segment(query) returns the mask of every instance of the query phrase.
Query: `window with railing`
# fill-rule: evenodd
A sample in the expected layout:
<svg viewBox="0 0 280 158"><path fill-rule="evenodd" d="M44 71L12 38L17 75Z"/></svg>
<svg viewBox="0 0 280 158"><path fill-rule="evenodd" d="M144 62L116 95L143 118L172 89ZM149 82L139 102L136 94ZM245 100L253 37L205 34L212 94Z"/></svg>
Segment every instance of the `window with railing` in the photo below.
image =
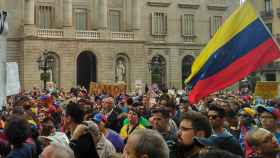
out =
<svg viewBox="0 0 280 158"><path fill-rule="evenodd" d="M167 13L159 12L155 12L153 13L152 14L152 22L151 20L152 27L151 25L152 29L152 35L167 35Z"/></svg>
<svg viewBox="0 0 280 158"><path fill-rule="evenodd" d="M211 17L210 18L210 37L211 37L215 34L222 24L222 16L213 16Z"/></svg>
<svg viewBox="0 0 280 158"><path fill-rule="evenodd" d="M45 29L51 28L53 26L54 20L54 7L46 5L39 5L37 8L37 19L36 17L37 24L40 28Z"/></svg>
<svg viewBox="0 0 280 158"><path fill-rule="evenodd" d="M110 30L113 32L120 32L121 30L121 22L120 22L121 20L121 16L120 11L116 10L110 10L109 13L109 22Z"/></svg>
<svg viewBox="0 0 280 158"><path fill-rule="evenodd" d="M74 18L75 26L76 30L87 30L87 9L85 8L75 8L74 11Z"/></svg>
<svg viewBox="0 0 280 158"><path fill-rule="evenodd" d="M182 15L181 24L182 22L182 36L183 36L185 40L190 41L192 41L194 37L194 15L189 14L186 14Z"/></svg>

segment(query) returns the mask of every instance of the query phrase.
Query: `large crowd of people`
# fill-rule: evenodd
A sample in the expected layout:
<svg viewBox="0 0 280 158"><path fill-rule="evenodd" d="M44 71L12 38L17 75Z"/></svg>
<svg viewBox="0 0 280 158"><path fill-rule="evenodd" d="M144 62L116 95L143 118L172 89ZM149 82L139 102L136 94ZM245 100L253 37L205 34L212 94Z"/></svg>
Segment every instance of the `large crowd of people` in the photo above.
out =
<svg viewBox="0 0 280 158"><path fill-rule="evenodd" d="M143 94L130 94L122 93L117 96L111 96L104 92L100 94L89 95L86 89L80 88L72 88L68 93L57 89L41 90L35 87L31 90L22 92L15 96L7 98L7 105L2 108L0 124L0 158L7 158L238 158L242 157L249 158L279 158L280 148L280 100L261 100L250 95L215 93L203 99L196 105L189 105L187 92L173 90L171 94L167 89L149 89Z"/></svg>

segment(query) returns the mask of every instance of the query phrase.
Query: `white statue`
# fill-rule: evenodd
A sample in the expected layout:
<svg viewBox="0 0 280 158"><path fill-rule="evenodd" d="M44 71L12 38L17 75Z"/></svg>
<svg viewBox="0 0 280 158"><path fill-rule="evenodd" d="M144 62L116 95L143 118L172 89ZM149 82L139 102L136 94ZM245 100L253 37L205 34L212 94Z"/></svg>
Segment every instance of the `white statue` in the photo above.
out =
<svg viewBox="0 0 280 158"><path fill-rule="evenodd" d="M7 12L0 10L0 109L4 106L6 98L6 81L7 75L6 71L7 53L7 39L8 29L8 25L6 20Z"/></svg>
<svg viewBox="0 0 280 158"><path fill-rule="evenodd" d="M117 64L116 71L116 78L117 82L125 82L126 76L126 67L123 60L121 59L119 59Z"/></svg>

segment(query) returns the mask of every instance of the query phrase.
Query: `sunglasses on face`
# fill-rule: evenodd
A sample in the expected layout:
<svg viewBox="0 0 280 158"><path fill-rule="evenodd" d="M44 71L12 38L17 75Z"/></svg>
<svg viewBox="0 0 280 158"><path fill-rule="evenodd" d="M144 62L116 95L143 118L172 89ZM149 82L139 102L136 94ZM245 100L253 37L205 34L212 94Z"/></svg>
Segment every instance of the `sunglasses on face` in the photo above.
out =
<svg viewBox="0 0 280 158"><path fill-rule="evenodd" d="M244 118L249 118L251 117L245 114L240 114L237 116Z"/></svg>

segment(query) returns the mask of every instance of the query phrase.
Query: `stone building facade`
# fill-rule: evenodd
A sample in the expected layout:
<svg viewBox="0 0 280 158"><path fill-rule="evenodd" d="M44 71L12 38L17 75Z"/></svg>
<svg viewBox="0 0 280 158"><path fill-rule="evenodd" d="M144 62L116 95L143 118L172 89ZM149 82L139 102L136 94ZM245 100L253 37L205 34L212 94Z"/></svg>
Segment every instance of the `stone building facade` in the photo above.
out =
<svg viewBox="0 0 280 158"><path fill-rule="evenodd" d="M35 85L42 85L40 78L41 71L39 70L37 61L44 51L48 51L50 58L55 61L54 66L48 72L50 80L55 82L57 86L67 89L73 86L80 85L87 86L90 81L109 83L127 83L129 90L135 90L135 84L147 84L156 83L169 87L182 88L183 81L189 72L192 61L227 17L239 6L239 0L0 0L0 6L8 11L8 18L10 31L8 41L8 60L19 62L21 84L23 88L28 89Z"/></svg>

